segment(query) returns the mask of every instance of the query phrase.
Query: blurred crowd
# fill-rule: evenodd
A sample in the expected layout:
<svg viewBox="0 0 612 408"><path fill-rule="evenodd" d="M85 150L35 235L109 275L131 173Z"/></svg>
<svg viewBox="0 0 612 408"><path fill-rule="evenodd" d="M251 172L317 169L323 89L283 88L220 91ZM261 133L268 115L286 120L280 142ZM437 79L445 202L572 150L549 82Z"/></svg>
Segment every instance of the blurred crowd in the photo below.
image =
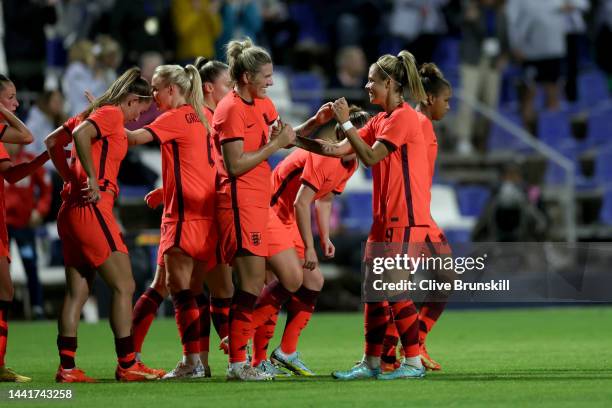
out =
<svg viewBox="0 0 612 408"><path fill-rule="evenodd" d="M325 100L342 95L362 104L368 63L383 53L409 49L420 62L435 61L469 98L479 99L488 106L497 107L501 99L515 97L520 103L520 112L526 127L533 132L537 120L535 98L538 85L544 94L544 109L558 109L561 101L574 102L578 99L577 77L581 61L590 60L609 76L612 72L612 57L605 47L612 35L612 0L338 0L334 1L302 0L3 0L0 21L0 73L9 74L26 105L20 112L22 116L33 115L38 122L47 118L54 124L37 129L38 142L33 148L41 148L40 139L63 116L80 112L88 104L83 91L99 94L127 67L139 64L148 74L159 63L188 63L198 56L224 60L224 45L232 38L247 36L269 49L277 66L289 72L317 74L320 83L307 82L313 89L320 85ZM479 123L468 107L461 106L458 113L455 149L463 154L482 148L481 135L487 133L486 124ZM509 97L503 93L502 79L509 70L520 73L513 84L519 91Z"/></svg>

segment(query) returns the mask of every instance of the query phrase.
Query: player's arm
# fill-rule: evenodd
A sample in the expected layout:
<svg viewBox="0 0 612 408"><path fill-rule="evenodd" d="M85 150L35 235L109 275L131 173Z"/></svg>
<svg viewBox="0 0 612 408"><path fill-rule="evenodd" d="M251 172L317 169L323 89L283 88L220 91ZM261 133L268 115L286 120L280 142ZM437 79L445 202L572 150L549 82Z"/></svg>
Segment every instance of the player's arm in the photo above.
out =
<svg viewBox="0 0 612 408"><path fill-rule="evenodd" d="M314 246L314 242L311 225L311 204L314 199L316 192L309 186L303 184L298 191L294 204L294 211L296 218L299 231L305 246L305 258L304 269L314 270L318 264L318 260Z"/></svg>
<svg viewBox="0 0 612 408"><path fill-rule="evenodd" d="M306 150L316 154L332 157L343 157L352 153L353 153L353 149L348 140L346 139L338 143L331 143L327 141L319 139L309 139L301 137L296 137L296 146L304 150Z"/></svg>
<svg viewBox="0 0 612 408"><path fill-rule="evenodd" d="M330 121L333 117L334 113L332 109L332 103L328 102L320 107L316 114L312 117L307 120L302 124L295 128L296 136L305 137L309 137L313 133L321 126L325 124Z"/></svg>
<svg viewBox="0 0 612 408"><path fill-rule="evenodd" d="M50 158L63 181L66 182L70 181L71 175L67 160L66 153L64 149L72 140L71 136L64 127L59 127L45 138L44 142Z"/></svg>
<svg viewBox="0 0 612 408"><path fill-rule="evenodd" d="M8 123L9 126L5 128L3 133L0 136L0 140L5 143L24 144L30 144L33 140L33 136L29 129L25 125L18 117L8 110L0 103L0 113Z"/></svg>
<svg viewBox="0 0 612 408"><path fill-rule="evenodd" d="M125 129L126 134L128 139L128 144L131 146L136 145L140 145L148 143L153 141L154 137L152 133L143 128L132 131Z"/></svg>
<svg viewBox="0 0 612 408"><path fill-rule="evenodd" d="M276 151L288 145L292 144L295 139L295 132L291 126L281 123L281 130L272 134L269 142L256 151L248 152L244 152L244 143L242 139L237 139L222 143L221 148L225 165L229 175L233 177L239 176L249 171L268 158Z"/></svg>
<svg viewBox="0 0 612 408"><path fill-rule="evenodd" d="M91 148L91 141L96 138L98 134L95 126L86 120L77 127L73 133L73 137L77 155L81 164L87 175L87 185L83 190L85 196L88 202L96 203L100 198L100 192L97 180L97 177L93 163Z"/></svg>
<svg viewBox="0 0 612 408"><path fill-rule="evenodd" d="M49 159L49 155L47 151L44 151L31 161L14 165L9 161L2 162L0 166L0 171L6 181L12 184L32 174L44 164Z"/></svg>
<svg viewBox="0 0 612 408"><path fill-rule="evenodd" d="M351 127L349 130L345 130L346 138L361 161L368 166L373 166L390 154L391 150L389 150L388 146L380 141L376 141L371 147L360 137L355 127ZM349 121L349 109L347 101L343 98L340 98L333 103L333 108L337 121L342 124Z"/></svg>
<svg viewBox="0 0 612 408"><path fill-rule="evenodd" d="M333 193L330 193L315 202L316 216L319 233L321 248L325 256L329 258L333 258L335 254L335 248L329 237L330 225L330 220L334 195Z"/></svg>
<svg viewBox="0 0 612 408"><path fill-rule="evenodd" d="M45 168L40 166L32 175L32 180L38 191L38 199L36 204L31 213L29 224L32 227L36 227L40 225L45 217L49 212L52 200L52 192L53 186Z"/></svg>

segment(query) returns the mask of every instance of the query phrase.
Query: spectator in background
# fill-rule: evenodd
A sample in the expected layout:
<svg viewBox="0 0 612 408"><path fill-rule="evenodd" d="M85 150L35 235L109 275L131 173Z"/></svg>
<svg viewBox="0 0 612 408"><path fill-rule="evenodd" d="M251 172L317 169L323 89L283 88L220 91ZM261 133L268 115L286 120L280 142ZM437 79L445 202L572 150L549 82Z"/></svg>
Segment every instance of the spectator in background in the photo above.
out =
<svg viewBox="0 0 612 408"><path fill-rule="evenodd" d="M221 5L219 0L174 0L172 3L172 15L177 36L177 44L176 57L180 64L186 64L190 63L198 56L203 56L211 60L215 55L215 41L220 36L222 29L222 23L219 11Z"/></svg>
<svg viewBox="0 0 612 408"><path fill-rule="evenodd" d="M494 110L498 107L502 72L507 60L508 47L507 30L503 4L503 0L465 0L463 4L462 29L460 47L460 75L463 95L474 100L480 100L487 106ZM457 151L464 154L471 153L474 149L473 140L482 140L488 132L488 123L483 119L476 123L473 112L468 104L461 103L459 107L457 133L458 138Z"/></svg>
<svg viewBox="0 0 612 408"><path fill-rule="evenodd" d="M337 91L337 95L330 99L337 99L344 96L348 99L350 103L364 105L363 87L367 81L367 71L368 67L364 51L359 46L349 46L341 48L336 59L336 63L337 71L328 86L333 91Z"/></svg>
<svg viewBox="0 0 612 408"><path fill-rule="evenodd" d="M493 242L531 242L545 239L547 224L547 219L544 213L538 208L537 203L530 201L530 196L525 189L520 167L515 164L509 164L504 170L498 187L485 207L472 233L472 241Z"/></svg>
<svg viewBox="0 0 612 408"><path fill-rule="evenodd" d="M67 119L63 110L64 100L62 93L58 90L46 91L40 93L35 104L31 107L25 122L26 126L32 132L34 139L32 143L25 146L25 151L36 154L46 150L44 143L44 138L52 132Z"/></svg>
<svg viewBox="0 0 612 408"><path fill-rule="evenodd" d="M612 44L612 0L601 0L598 11L596 14L596 37L595 44L597 65L607 74L608 80L608 90L612 95L612 53L610 53L610 44Z"/></svg>
<svg viewBox="0 0 612 408"><path fill-rule="evenodd" d="M115 0L71 0L67 1L54 1L57 14L57 21L53 35L61 38L64 46L68 48L76 41L93 37L91 34L94 33L96 21L107 12L114 7Z"/></svg>
<svg viewBox="0 0 612 408"><path fill-rule="evenodd" d="M93 48L93 52L96 58L96 64L95 68L96 74L104 84L104 88L108 88L117 78L117 72L122 60L122 49L118 42L108 35L99 35L96 39L95 44Z"/></svg>
<svg viewBox="0 0 612 408"><path fill-rule="evenodd" d="M562 63L566 56L566 44L565 40L566 26L566 17L563 11L563 3L559 1L508 0L507 6L508 30L510 45L515 58L522 63L525 84L520 97L521 101L521 114L527 130L534 134L537 126L537 116L534 102L538 84L543 86L545 97L545 108L549 110L556 110L560 107L559 88L559 82Z"/></svg>
<svg viewBox="0 0 612 408"><path fill-rule="evenodd" d="M216 54L219 60L225 59L225 45L233 39L247 37L254 39L258 38L258 35L262 27L262 17L260 9L256 0L222 0L222 4L220 8L220 12L222 19L222 31L216 42Z"/></svg>
<svg viewBox="0 0 612 408"><path fill-rule="evenodd" d="M577 84L578 68L580 57L580 44L586 33L586 26L584 18L584 13L588 12L590 8L590 4L589 0L564 0L564 4L562 9L565 14L566 24L566 45L567 49L566 60L566 73L565 94L568 101L575 102L578 98L578 88Z"/></svg>
<svg viewBox="0 0 612 408"><path fill-rule="evenodd" d="M111 21L110 34L120 42L125 54L124 66L129 67L137 64L141 54L148 51L160 52L165 60L173 60L176 46L176 37L170 11L171 0L122 0L116 1L112 15Z"/></svg>
<svg viewBox="0 0 612 408"><path fill-rule="evenodd" d="M393 7L390 18L390 32L404 41L403 49L409 50L415 57L418 62L429 61L433 61L433 55L441 38L447 31L447 24L442 9L450 0L393 0Z"/></svg>
<svg viewBox="0 0 612 408"><path fill-rule="evenodd" d="M291 18L286 3L279 0L260 0L262 20L263 20L262 41L272 53L272 59L281 65L286 65L289 63L288 58L288 51L294 48L298 40L299 26L297 22Z"/></svg>
<svg viewBox="0 0 612 408"><path fill-rule="evenodd" d="M85 91L88 91L97 96L101 95L106 89L104 81L96 75L95 68L96 59L93 50L93 44L87 40L81 40L73 44L69 51L69 64L62 78L62 89L69 106L68 112L70 116L74 116L86 109L89 103L85 96Z"/></svg>
<svg viewBox="0 0 612 408"><path fill-rule="evenodd" d="M44 167L40 167L39 169L27 177L14 184L5 181L5 194L6 222L10 239L14 239L17 244L27 278L29 296L34 319L44 319L43 296L42 287L39 280L37 263L36 234L36 228L40 225L50 209L52 188L50 179ZM23 145L7 144L5 146L10 155L10 159L15 165L32 161L36 156L24 150Z"/></svg>

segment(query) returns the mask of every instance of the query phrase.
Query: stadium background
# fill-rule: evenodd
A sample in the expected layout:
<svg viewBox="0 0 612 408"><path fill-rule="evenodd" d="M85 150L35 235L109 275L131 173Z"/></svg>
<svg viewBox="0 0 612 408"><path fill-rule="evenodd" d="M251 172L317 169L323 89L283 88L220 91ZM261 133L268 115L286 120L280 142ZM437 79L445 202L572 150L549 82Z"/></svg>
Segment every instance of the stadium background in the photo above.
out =
<svg viewBox="0 0 612 408"><path fill-rule="evenodd" d="M223 45L230 39L247 35L271 51L275 65L274 86L268 91L285 121L297 125L326 101L342 96L369 109L363 87L368 65L383 53L395 54L404 47L415 54L419 62L435 61L455 88L449 115L436 127L441 149L433 187L432 213L452 243L482 241L607 241L612 235L612 191L609 182L612 171L612 103L610 99L612 64L604 46L612 31L612 1L501 1L415 0L289 1L267 0L189 0L113 1L3 0L2 5L0 67L16 84L20 106L18 112L34 132L36 141L26 148L35 153L42 151L44 137L65 118L85 107L84 90L99 94L124 68L140 64L146 75L157 63L189 63L197 55L224 60ZM359 310L360 247L371 222L371 172L362 166L334 205L332 227L337 256L321 265L328 281L319 305L321 310ZM120 173L121 193L117 209L129 247L139 295L153 276L160 212L145 208L143 195L161 183L159 149L153 145L130 150ZM46 167L54 186L53 204L44 224L36 228L41 281L44 289L44 313L33 313L20 257L13 242L11 271L17 288L14 316L55 318L62 294L63 276L61 253L54 220L59 203L59 179L49 162ZM103 285L97 285L98 309L93 302L85 318L96 321L96 308L105 317L108 296ZM560 76L543 82L533 69L554 60ZM284 157L280 153L269 160L273 166Z"/></svg>

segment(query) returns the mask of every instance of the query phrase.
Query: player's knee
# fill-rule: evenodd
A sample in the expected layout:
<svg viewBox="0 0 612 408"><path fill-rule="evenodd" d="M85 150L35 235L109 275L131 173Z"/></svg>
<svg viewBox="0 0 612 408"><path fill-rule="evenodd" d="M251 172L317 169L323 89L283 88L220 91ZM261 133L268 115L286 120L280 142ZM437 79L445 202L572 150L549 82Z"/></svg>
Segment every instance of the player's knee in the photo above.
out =
<svg viewBox="0 0 612 408"><path fill-rule="evenodd" d="M264 282L259 280L243 280L240 284L240 289L249 293L260 295L262 291L264 286Z"/></svg>
<svg viewBox="0 0 612 408"><path fill-rule="evenodd" d="M286 279L282 282L285 289L292 293L294 293L302 286L303 282L303 277L301 273L292 276L288 279Z"/></svg>
<svg viewBox="0 0 612 408"><path fill-rule="evenodd" d="M125 279L118 282L114 283L111 288L115 295L123 297L132 297L135 291L135 281L132 279Z"/></svg>
<svg viewBox="0 0 612 408"><path fill-rule="evenodd" d="M234 286L232 282L231 281L212 289L214 288L210 288L211 296L218 298L228 298L233 297L234 291Z"/></svg>
<svg viewBox="0 0 612 408"><path fill-rule="evenodd" d="M166 279L166 285L167 289L171 294L175 294L183 290L190 289L190 281L185 279L181 279L181 277L174 274L168 273Z"/></svg>
<svg viewBox="0 0 612 408"><path fill-rule="evenodd" d="M10 285L3 285L0 289L0 301L6 301L10 302L13 300L14 296L14 288L12 284L8 284Z"/></svg>
<svg viewBox="0 0 612 408"><path fill-rule="evenodd" d="M157 280L157 279L152 282L151 287L153 289L162 295L163 295L167 294L167 290L166 281L164 280Z"/></svg>
<svg viewBox="0 0 612 408"><path fill-rule="evenodd" d="M303 284L306 288L317 291L321 291L324 285L324 278L319 269L317 268L309 273L305 273L304 278Z"/></svg>

